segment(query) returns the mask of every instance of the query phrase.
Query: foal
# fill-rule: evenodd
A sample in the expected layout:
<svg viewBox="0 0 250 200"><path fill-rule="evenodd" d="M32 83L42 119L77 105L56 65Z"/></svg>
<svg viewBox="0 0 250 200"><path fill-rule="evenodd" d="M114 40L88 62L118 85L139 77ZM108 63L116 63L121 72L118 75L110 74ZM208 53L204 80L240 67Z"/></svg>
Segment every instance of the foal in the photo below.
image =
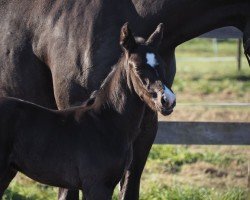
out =
<svg viewBox="0 0 250 200"><path fill-rule="evenodd" d="M50 110L28 102L12 98L0 98L0 199L18 170L31 178L45 184L66 188L83 189L86 200L108 200L112 198L113 191L132 159L132 144L139 128L144 110L146 105L153 109L166 115L171 113L175 104L175 95L163 84L158 72L160 67L165 68L164 63L155 51L161 40L163 32L163 27L161 23L147 41L140 40L136 41L126 23L121 29L120 44L125 52L101 86L84 105L60 111Z"/></svg>

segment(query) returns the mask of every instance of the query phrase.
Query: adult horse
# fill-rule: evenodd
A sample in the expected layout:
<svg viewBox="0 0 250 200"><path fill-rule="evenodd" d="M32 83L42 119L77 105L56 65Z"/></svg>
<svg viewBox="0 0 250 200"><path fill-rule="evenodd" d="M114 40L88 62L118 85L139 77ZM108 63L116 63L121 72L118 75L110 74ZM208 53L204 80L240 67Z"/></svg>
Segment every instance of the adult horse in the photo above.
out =
<svg viewBox="0 0 250 200"><path fill-rule="evenodd" d="M149 35L159 22L165 23L167 27L164 39L159 52L169 66L168 71L161 69L161 73L167 86L171 87L175 73L175 66L174 51L176 46L207 31L224 26L233 25L244 32L244 45L246 53L250 54L250 6L248 0L143 0L70 0L36 0L32 1L26 0L0 0L1 27L0 32L0 96L11 96L21 98L47 107L63 109L81 102L88 97L91 92L99 87L103 79L110 72L110 66L119 60L120 49L117 43L119 36L119 29L125 21L129 21L132 28L136 34L145 37ZM134 143L133 158L130 168L122 181L121 199L138 199L141 174L145 164L147 156L155 137L157 129L157 115L148 107L142 120L141 131ZM61 191L61 197L68 195L69 199L72 194L72 199L76 199L76 193L67 193Z"/></svg>

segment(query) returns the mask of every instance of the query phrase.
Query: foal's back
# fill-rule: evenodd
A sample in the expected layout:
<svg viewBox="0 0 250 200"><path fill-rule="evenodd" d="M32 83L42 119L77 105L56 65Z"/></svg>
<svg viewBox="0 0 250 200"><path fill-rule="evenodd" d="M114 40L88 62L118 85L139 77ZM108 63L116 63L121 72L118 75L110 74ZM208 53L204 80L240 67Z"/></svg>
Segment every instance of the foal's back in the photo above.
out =
<svg viewBox="0 0 250 200"><path fill-rule="evenodd" d="M89 145L90 139L86 140L87 136L86 133L90 130L86 130L92 122L90 118L82 114L81 117L86 123L82 123L76 114L78 109L72 109L64 111L55 111L44 108L37 105L13 98L0 98L0 152L4 155L9 155L5 159L19 171L38 181L52 185L57 185L59 181L64 187L69 185L71 186L80 187L80 183L75 177L79 178L79 173L76 169L79 164L78 160L79 154L84 146ZM41 170L42 168L43 174L41 175ZM39 177L35 175L39 173Z"/></svg>
<svg viewBox="0 0 250 200"><path fill-rule="evenodd" d="M35 104L18 99L8 97L0 98L0 121L1 137L11 134L20 137L25 137L25 141L31 138L38 141L37 146L41 144L43 140L50 138L48 141L58 140L60 138L67 138L68 140L80 137L86 135L84 130L86 130L93 121L87 110L84 106L81 106L61 111L53 110L48 109ZM6 130L9 134L5 134Z"/></svg>

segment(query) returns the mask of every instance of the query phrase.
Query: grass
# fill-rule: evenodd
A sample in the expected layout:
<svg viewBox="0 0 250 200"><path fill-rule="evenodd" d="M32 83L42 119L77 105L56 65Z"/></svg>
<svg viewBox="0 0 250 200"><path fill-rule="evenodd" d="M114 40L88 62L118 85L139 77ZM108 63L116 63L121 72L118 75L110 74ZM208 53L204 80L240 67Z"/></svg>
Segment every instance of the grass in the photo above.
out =
<svg viewBox="0 0 250 200"><path fill-rule="evenodd" d="M7 191L5 193L3 200L45 200L56 199L57 195L57 189L55 188L40 184L32 180L27 178L23 175L19 174L12 182L9 187Z"/></svg>
<svg viewBox="0 0 250 200"><path fill-rule="evenodd" d="M142 195L141 199L150 200L148 199L191 200L199 199L206 200L249 200L250 198L247 187L247 162L250 157L249 147L234 147L232 148L224 146L205 146L186 146L154 145L151 151L142 179Z"/></svg>
<svg viewBox="0 0 250 200"><path fill-rule="evenodd" d="M183 187L178 186L180 185L169 187L166 185L154 185L144 196L143 192L142 195L141 199L144 200L167 200L165 199L174 200L244 200L247 198L246 193L244 190L237 188L232 189L234 190L227 190L222 193L217 192L215 189L199 188L194 188L189 186Z"/></svg>
<svg viewBox="0 0 250 200"><path fill-rule="evenodd" d="M244 163L247 158L246 155L240 155L233 157L232 156L231 151L230 153L222 152L211 152L209 148L209 150L205 150L202 152L194 152L190 151L190 147L188 146L178 146L158 145L154 145L151 150L151 152L148 158L150 163L150 161L159 161L161 162L165 160L169 166L167 167L172 167L176 168L180 167L185 164L189 164L194 163L198 161L202 161L217 165L225 166L229 166L232 162L237 162L235 163L240 164Z"/></svg>
<svg viewBox="0 0 250 200"><path fill-rule="evenodd" d="M248 162L250 158L250 148L246 146L186 146L154 145L151 151L142 178L141 191L140 200L250 200L250 196L247 186L247 172ZM239 73L236 67L236 62L185 62L180 60L183 58L198 57L215 57L211 43L211 40L206 40L194 39L177 48L177 72L173 89L177 95L177 106L176 110L170 117L166 118L160 116L160 120L232 121L239 121L250 122L250 108L213 108L195 107L185 108L178 105L178 103L183 102L250 102L250 68L248 67L244 57L242 57L243 62L242 69ZM44 186L24 177L23 175L18 175L12 182L8 189L5 193L4 200L47 200L56 199L57 195L57 188ZM236 56L236 41L232 40L228 41L220 41L218 47L218 56ZM117 199L117 188L113 199Z"/></svg>

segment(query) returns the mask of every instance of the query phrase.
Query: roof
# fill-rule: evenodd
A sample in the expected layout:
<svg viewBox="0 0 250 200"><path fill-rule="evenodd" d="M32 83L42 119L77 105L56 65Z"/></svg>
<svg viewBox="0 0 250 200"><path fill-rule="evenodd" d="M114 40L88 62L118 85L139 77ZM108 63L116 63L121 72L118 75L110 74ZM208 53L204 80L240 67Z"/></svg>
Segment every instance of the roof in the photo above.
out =
<svg viewBox="0 0 250 200"><path fill-rule="evenodd" d="M230 26L231 27L225 27L217 29L214 30L207 33L203 34L200 36L198 37L205 38L216 38L220 39L235 38L242 38L242 32L238 29L234 27Z"/></svg>

